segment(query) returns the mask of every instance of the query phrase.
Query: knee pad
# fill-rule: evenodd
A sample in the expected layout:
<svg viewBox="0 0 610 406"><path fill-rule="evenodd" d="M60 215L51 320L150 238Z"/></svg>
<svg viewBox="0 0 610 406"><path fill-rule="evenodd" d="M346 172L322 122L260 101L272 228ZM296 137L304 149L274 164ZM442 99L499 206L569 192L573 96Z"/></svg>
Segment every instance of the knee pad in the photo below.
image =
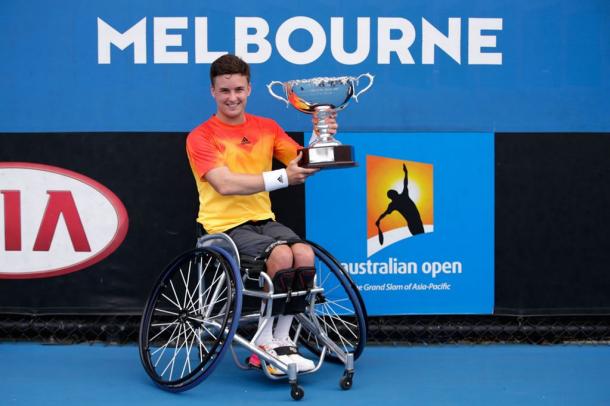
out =
<svg viewBox="0 0 610 406"><path fill-rule="evenodd" d="M286 305L292 300L290 295L293 289L293 285L296 273L294 268L287 268L276 272L272 280L274 289L274 293L288 293L288 297L284 299L277 299L273 301L272 310L272 316L285 314Z"/></svg>
<svg viewBox="0 0 610 406"><path fill-rule="evenodd" d="M293 286L294 279L296 274L296 270L292 268L280 270L275 273L272 281L273 283L275 293L285 293L293 290L292 286Z"/></svg>
<svg viewBox="0 0 610 406"><path fill-rule="evenodd" d="M313 288L314 279L316 274L316 269L313 267L301 267L295 269L295 276L292 287L293 287L293 291L305 290L309 290Z"/></svg>
<svg viewBox="0 0 610 406"><path fill-rule="evenodd" d="M302 267L295 269L295 275L293 280L292 291L308 291L313 288L314 281L316 270L314 267ZM287 304L286 302L285 310L286 314L295 314L304 312L306 308L308 295L294 296Z"/></svg>

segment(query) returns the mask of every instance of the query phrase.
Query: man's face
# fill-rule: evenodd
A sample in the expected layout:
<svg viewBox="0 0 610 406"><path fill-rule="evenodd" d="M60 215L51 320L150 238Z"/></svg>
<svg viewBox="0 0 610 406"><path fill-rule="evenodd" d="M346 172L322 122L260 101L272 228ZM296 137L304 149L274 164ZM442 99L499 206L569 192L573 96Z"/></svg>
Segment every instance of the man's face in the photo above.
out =
<svg viewBox="0 0 610 406"><path fill-rule="evenodd" d="M232 74L230 75L221 75L214 78L214 84L211 88L211 93L216 102L217 108L217 117L222 121L228 124L240 124L244 122L245 118L245 110L247 99L251 91L251 87L247 80L246 76L239 74Z"/></svg>

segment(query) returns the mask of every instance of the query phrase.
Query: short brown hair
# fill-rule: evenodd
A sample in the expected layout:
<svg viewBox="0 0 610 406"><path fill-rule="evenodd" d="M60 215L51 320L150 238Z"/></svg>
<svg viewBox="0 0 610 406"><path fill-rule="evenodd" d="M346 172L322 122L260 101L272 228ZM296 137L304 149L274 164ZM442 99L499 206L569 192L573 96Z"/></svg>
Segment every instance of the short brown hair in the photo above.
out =
<svg viewBox="0 0 610 406"><path fill-rule="evenodd" d="M222 75L240 74L246 77L248 83L250 83L250 66L240 58L231 54L225 54L217 59L211 64L210 71L210 78L212 86L214 86L214 81L215 77Z"/></svg>

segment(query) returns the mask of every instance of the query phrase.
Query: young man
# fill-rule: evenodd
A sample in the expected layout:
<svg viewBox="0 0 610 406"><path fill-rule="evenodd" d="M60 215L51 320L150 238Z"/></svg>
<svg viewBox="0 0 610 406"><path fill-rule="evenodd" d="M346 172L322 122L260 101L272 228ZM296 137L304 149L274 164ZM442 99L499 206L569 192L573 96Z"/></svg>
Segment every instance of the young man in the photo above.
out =
<svg viewBox="0 0 610 406"><path fill-rule="evenodd" d="M232 238L242 256L266 259L266 271L272 279L281 271L310 268L314 265L314 253L310 246L300 242L299 237L290 229L275 221L269 196L270 191L302 183L318 170L297 166L301 156L297 154L299 145L283 131L275 121L246 113L246 104L251 91L249 65L234 55L224 55L213 62L210 69L211 93L216 103L216 114L193 130L187 138L187 154L198 187L200 208L197 220L208 233L225 232ZM274 320L260 320L259 326L265 325L255 343L285 363L295 362L300 372L314 369L314 363L297 353L295 343L288 337L293 315L278 315L277 325L273 331ZM287 166L283 169L272 171L272 161L275 157ZM330 121L330 133L336 133L336 122L333 117Z"/></svg>

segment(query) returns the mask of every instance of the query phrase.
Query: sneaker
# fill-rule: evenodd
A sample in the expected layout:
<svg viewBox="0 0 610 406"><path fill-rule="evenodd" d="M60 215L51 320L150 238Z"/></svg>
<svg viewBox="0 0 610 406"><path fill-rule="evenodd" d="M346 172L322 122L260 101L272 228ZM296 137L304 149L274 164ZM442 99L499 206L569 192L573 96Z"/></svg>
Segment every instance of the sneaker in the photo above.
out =
<svg viewBox="0 0 610 406"><path fill-rule="evenodd" d="M267 353L285 364L293 363L294 361L286 355L285 355L281 349L278 353L277 349L280 347L279 343L274 340L272 342L265 344L259 345L259 348ZM272 365L270 363L266 363L267 367L267 371L273 375L278 376L286 375L285 373ZM251 366L261 368L261 363L260 358L254 354L252 354L249 359L249 363Z"/></svg>
<svg viewBox="0 0 610 406"><path fill-rule="evenodd" d="M254 354L251 354L249 358L248 356L247 362L248 366L253 369L262 369L262 363L258 355ZM285 375L283 372L272 365L271 364L267 364L267 371L271 374L275 376L281 376Z"/></svg>
<svg viewBox="0 0 610 406"><path fill-rule="evenodd" d="M261 362L259 357L255 354L251 354L249 358L247 360L248 365L252 368L259 369L261 368Z"/></svg>
<svg viewBox="0 0 610 406"><path fill-rule="evenodd" d="M289 357L291 361L297 364L297 372L305 372L313 370L315 367L315 363L312 361L302 356L298 350L297 346L288 336L283 339L279 340L274 339L274 342L278 345L275 349L276 352L288 354L287 356Z"/></svg>

